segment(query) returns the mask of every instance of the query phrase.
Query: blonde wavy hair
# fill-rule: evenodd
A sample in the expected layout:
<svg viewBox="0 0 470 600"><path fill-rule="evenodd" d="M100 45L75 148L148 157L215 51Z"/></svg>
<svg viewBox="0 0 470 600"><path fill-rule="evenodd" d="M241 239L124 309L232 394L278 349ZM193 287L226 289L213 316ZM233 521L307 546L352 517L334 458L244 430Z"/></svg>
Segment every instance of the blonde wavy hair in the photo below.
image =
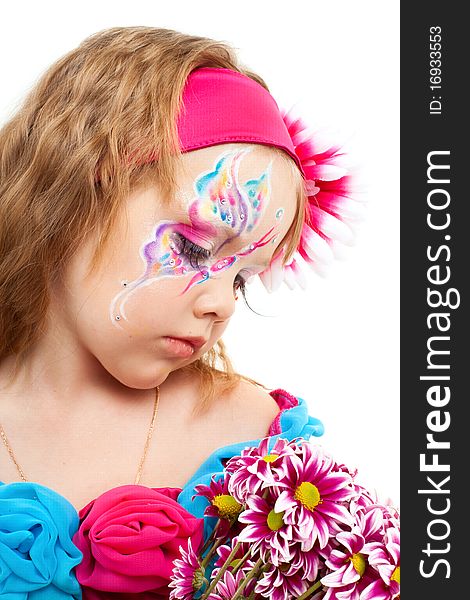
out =
<svg viewBox="0 0 470 600"><path fill-rule="evenodd" d="M79 241L94 233L98 240L91 268L96 268L120 208L136 186L148 183L158 185L163 203L170 203L176 187L176 162L180 154L176 124L186 77L195 69L201 67L227 68L244 73L268 89L262 78L240 65L233 49L226 43L162 28L138 27L116 27L93 34L50 67L39 80L15 115L0 129L0 362L12 354L15 358L16 371L28 351L43 333L49 304L51 283L60 279ZM217 344L201 358L183 369L200 374L201 407L207 406L218 393L231 389L242 379L263 385L236 372L221 339ZM296 219L279 246L286 245L285 263L289 260L298 244L305 215L305 194L300 173L291 157L274 147L297 174L298 209ZM147 158L153 155L159 159L149 163Z"/></svg>

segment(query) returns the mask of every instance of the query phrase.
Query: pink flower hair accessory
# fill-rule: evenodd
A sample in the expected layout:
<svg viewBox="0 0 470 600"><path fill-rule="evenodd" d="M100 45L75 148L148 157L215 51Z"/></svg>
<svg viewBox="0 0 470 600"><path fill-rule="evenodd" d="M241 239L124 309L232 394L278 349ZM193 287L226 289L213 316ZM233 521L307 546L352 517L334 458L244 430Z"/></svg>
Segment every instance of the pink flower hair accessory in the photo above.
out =
<svg viewBox="0 0 470 600"><path fill-rule="evenodd" d="M306 290L307 280L304 266L308 267L321 277L327 276L330 265L336 259L343 259L346 255L346 247L354 245L357 225L365 218L365 203L360 197L359 179L357 169L351 165L351 158L340 143L334 140L334 134L329 133L325 128L314 131L297 115L297 110L294 106L288 111L281 111L282 117L289 133L304 176L304 186L307 199L305 210L305 217L300 240L295 253L289 262L283 266L283 260L285 249L281 248L268 267L259 276L268 293L277 290L283 282L292 290L298 287Z"/></svg>

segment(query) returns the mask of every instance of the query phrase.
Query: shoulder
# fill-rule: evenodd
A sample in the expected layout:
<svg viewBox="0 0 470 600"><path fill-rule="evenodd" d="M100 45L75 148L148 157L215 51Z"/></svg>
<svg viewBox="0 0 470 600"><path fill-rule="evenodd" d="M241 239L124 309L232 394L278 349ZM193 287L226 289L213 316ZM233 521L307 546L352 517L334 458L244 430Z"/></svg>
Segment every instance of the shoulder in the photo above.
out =
<svg viewBox="0 0 470 600"><path fill-rule="evenodd" d="M312 436L321 436L325 432L321 420L309 414L309 406L304 399L280 388L269 392L249 382L242 380L233 391L228 406L231 412L230 416L240 440L257 439L280 434L289 439L301 436L307 439Z"/></svg>
<svg viewBox="0 0 470 600"><path fill-rule="evenodd" d="M226 416L232 429L235 429L240 436L240 439L257 439L267 436L270 428L280 411L279 405L273 397L268 391L257 385L248 381L241 379L231 390L227 392L224 401L226 409Z"/></svg>

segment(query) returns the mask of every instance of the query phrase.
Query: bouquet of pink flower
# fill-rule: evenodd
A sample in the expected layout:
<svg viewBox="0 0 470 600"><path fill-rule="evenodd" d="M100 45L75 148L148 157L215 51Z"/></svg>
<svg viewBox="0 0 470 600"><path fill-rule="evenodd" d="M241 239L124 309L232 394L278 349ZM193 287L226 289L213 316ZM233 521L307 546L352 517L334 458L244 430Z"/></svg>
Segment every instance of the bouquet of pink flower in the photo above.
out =
<svg viewBox="0 0 470 600"><path fill-rule="evenodd" d="M213 476L209 486L201 485L195 487L196 495L204 495L210 502L204 514L217 518L215 529L202 547L193 549L189 539L187 552L180 546L182 558L175 560L170 585L170 600L258 600L262 598L277 600L393 600L400 596L400 523L398 510L388 505L379 503L373 494L354 482L355 472L336 462L317 445L303 438L290 441L279 437L270 452L268 436L256 447L249 447L227 462L223 478L216 482Z"/></svg>

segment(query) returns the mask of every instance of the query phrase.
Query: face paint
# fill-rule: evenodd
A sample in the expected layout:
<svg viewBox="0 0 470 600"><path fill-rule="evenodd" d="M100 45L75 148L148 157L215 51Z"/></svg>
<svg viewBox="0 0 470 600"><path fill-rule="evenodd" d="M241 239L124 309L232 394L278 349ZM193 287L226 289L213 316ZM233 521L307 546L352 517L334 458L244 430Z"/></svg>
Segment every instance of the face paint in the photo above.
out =
<svg viewBox="0 0 470 600"><path fill-rule="evenodd" d="M137 279L131 282L122 282L124 289L114 297L110 307L110 316L113 322L127 319L125 312L125 304L136 290L152 283L157 279L170 276L179 276L194 272L195 269L188 257L182 253L180 236L185 229L180 224L170 221L160 221L156 227L152 240L145 244L141 250L141 255L146 265L144 273Z"/></svg>
<svg viewBox="0 0 470 600"><path fill-rule="evenodd" d="M220 259L209 268L205 267L199 273L194 276L183 291L182 294L183 294L195 285L208 280L213 275L221 272L227 269L240 259L250 254L260 247L265 245L272 241L273 237L268 237L275 227L273 227L259 240L242 249L239 253Z"/></svg>
<svg viewBox="0 0 470 600"><path fill-rule="evenodd" d="M251 148L227 153L218 160L213 170L199 176L195 183L196 197L189 207L189 215L193 226L196 230L209 231L214 235L222 228L229 238L237 237L245 231L250 232L257 224L269 200L271 163L263 174L257 179L250 180L241 186L238 177L240 162L245 155L251 152ZM214 221L218 224L217 228L213 225Z"/></svg>
<svg viewBox="0 0 470 600"><path fill-rule="evenodd" d="M238 175L241 159L252 150L251 148L225 153L218 158L213 169L198 176L194 185L196 195L189 205L188 210L191 226L170 221L159 221L150 240L141 247L141 256L145 264L145 271L139 278L131 282L122 282L124 289L115 296L110 305L110 318L114 324L122 319L127 320L125 312L125 304L135 291L163 277L181 276L196 272L182 294L195 285L206 281L212 276L230 267L237 261L273 240L275 236L268 237L275 228L271 228L263 237L234 255L223 258L210 265L210 254L217 253L228 242L246 232L252 231L257 225L269 201L271 162L259 178L249 180L243 184L239 183ZM216 238L222 231L227 239L214 250L206 250L198 255L198 260L202 259L205 264L201 266L193 264L193 256L189 257L185 254L186 240L198 245L207 243L207 238ZM279 209L276 214L276 220L282 220L284 209Z"/></svg>

